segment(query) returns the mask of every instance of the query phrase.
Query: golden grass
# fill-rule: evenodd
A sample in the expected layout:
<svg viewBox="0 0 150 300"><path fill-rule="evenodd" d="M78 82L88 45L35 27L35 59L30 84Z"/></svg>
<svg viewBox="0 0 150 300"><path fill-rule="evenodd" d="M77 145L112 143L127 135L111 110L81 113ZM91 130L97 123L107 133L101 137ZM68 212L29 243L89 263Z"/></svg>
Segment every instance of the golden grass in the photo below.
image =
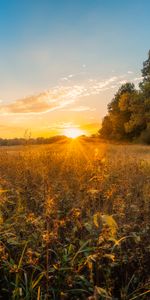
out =
<svg viewBox="0 0 150 300"><path fill-rule="evenodd" d="M149 245L150 225L149 221L150 177L150 150L149 146L131 145L115 145L103 144L98 141L89 142L83 139L79 139L61 143L42 146L6 147L0 149L0 295L0 299L96 299L149 299L150 249Z"/></svg>

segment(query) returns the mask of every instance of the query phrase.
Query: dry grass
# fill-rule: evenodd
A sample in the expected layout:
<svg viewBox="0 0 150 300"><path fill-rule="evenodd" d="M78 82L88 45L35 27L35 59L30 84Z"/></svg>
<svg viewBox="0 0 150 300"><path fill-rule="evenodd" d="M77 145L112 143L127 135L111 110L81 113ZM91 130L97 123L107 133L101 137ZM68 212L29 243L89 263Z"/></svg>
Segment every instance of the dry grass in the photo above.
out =
<svg viewBox="0 0 150 300"><path fill-rule="evenodd" d="M0 299L94 299L120 299L124 300L143 299L149 299L150 279L150 248L149 243L150 229L149 216L150 206L149 202L150 196L150 150L149 146L117 145L102 144L98 142L89 142L82 140L77 140L64 143L56 143L48 146L32 146L1 148L0 155Z"/></svg>

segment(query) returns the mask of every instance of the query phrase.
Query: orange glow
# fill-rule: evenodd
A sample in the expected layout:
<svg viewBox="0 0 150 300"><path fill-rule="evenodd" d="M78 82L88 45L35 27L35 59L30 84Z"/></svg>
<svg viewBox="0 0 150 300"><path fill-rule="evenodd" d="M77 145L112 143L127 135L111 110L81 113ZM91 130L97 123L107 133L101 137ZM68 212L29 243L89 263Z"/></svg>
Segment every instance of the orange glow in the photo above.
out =
<svg viewBox="0 0 150 300"><path fill-rule="evenodd" d="M73 128L68 128L64 129L63 134L68 137L71 138L76 138L80 136L85 134L85 131L82 130L78 128L75 128L71 127Z"/></svg>

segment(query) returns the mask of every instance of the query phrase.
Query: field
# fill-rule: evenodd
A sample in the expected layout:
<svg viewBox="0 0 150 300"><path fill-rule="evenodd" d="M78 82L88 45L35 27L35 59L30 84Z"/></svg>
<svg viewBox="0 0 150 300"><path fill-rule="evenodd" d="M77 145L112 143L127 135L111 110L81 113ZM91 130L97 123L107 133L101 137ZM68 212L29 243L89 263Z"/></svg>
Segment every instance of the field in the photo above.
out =
<svg viewBox="0 0 150 300"><path fill-rule="evenodd" d="M77 139L54 143L50 145L32 146L28 145L12 147L0 148L0 299L35 299L39 300L50 299L86 299L90 300L107 299L121 300L150 299L150 246L149 242L150 234L150 147L138 145L113 145L102 143L95 140Z"/></svg>

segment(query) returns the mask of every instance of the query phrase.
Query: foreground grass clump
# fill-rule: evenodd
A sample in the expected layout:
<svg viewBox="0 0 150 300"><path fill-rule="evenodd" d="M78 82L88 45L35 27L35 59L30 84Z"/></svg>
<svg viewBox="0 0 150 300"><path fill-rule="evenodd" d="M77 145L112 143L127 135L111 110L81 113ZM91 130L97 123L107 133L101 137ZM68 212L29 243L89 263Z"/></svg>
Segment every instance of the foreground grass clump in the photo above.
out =
<svg viewBox="0 0 150 300"><path fill-rule="evenodd" d="M108 145L97 142L89 142L82 140L78 140L70 142L54 144L49 146L2 148L0 152L0 293L0 299L86 299L90 300L105 299L150 299L150 248L149 244L150 230L149 214L150 210L149 198L150 194L149 180L150 176L150 148L145 146Z"/></svg>

